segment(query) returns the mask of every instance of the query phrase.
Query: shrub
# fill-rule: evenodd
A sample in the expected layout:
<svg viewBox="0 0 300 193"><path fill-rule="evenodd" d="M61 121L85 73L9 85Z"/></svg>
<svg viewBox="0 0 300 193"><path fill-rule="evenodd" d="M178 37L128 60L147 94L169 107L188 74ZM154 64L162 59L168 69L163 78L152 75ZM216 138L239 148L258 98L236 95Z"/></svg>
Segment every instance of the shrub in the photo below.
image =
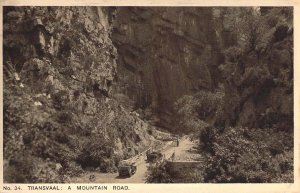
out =
<svg viewBox="0 0 300 193"><path fill-rule="evenodd" d="M201 142L201 148L210 153L214 154L213 143L215 141L216 135L216 129L212 127L206 127L204 130L200 131L199 139Z"/></svg>
<svg viewBox="0 0 300 193"><path fill-rule="evenodd" d="M116 163L114 157L113 148L112 150L113 145L111 141L106 140L101 136L97 135L99 136L95 136L88 140L84 142L83 147L83 149L79 155L77 156L76 161L78 163L84 168L93 168L95 169L99 167L101 171L105 172L114 171L116 170Z"/></svg>
<svg viewBox="0 0 300 193"><path fill-rule="evenodd" d="M26 155L25 152L24 153L18 156L13 157L10 159L8 167L4 169L6 175L5 176L5 181L17 183L36 182L37 178L34 175L35 171L36 173L37 168L36 164L37 160L36 158L29 155Z"/></svg>
<svg viewBox="0 0 300 193"><path fill-rule="evenodd" d="M176 115L178 118L177 130L181 130L184 128L183 132L188 133L192 131L198 131L206 128L207 127L215 124L222 125L221 120L223 113L223 95L225 94L220 91L214 93L207 91L201 91L192 96L184 96L175 103L175 107Z"/></svg>
<svg viewBox="0 0 300 193"><path fill-rule="evenodd" d="M147 182L150 183L171 183L173 182L171 176L167 173L166 168L165 162L164 162L161 164L148 166L150 167L148 169L149 173L147 177Z"/></svg>
<svg viewBox="0 0 300 193"><path fill-rule="evenodd" d="M205 135L213 141L202 141L202 148L207 149L213 149L211 153L206 154L208 162L206 166L204 177L205 182L238 183L242 183L249 182L253 183L272 182L292 182L293 176L293 150L291 145L285 145L284 141L289 142L293 141L293 136L287 133L265 129L226 128L224 132L211 138L209 132L203 132L202 137L200 134L200 140L205 139ZM278 142L274 142L277 138Z"/></svg>

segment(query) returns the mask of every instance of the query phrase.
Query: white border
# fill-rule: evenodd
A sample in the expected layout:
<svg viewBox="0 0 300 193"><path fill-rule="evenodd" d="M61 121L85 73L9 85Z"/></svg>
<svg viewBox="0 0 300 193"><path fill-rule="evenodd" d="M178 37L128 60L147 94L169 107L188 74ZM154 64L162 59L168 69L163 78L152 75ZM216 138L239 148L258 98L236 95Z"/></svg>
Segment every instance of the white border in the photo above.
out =
<svg viewBox="0 0 300 193"><path fill-rule="evenodd" d="M261 193L282 193L287 192L296 193L300 193L300 185L299 176L300 172L299 163L299 148L300 144L299 141L300 137L299 132L299 123L298 119L299 115L300 103L299 86L300 84L298 76L300 74L300 70L298 65L299 61L299 48L300 42L299 38L300 0L272 0L267 1L251 0L235 0L230 1L226 0L221 1L211 0L192 0L188 1L182 0L170 0L166 1L156 0L101 0L98 1L94 0L72 0L54 0L50 1L26 0L19 1L15 0L5 0L0 2L0 17L2 22L3 6L44 6L48 5L55 6L293 6L294 8L294 116L295 120L294 147L294 183L288 184L280 184L276 183L272 184L266 183L268 184L89 184L50 184L53 185L57 185L64 190L54 192L74 192L77 185L107 185L111 190L113 185L125 185L129 187L131 191L115 191L109 190L103 192L129 192L138 193L161 192L169 193L178 192L182 193L199 192L216 193L218 192L239 193L243 192L248 193L252 193L256 192ZM3 47L0 45L1 60L0 69L0 108L1 106L0 117L1 122L0 131L0 145L0 166L3 166L3 113L2 109L3 105L3 84L2 80L3 74ZM3 172L0 168L0 193L5 192L40 192L38 191L28 191L27 186L31 184L3 184ZM17 185L21 187L23 191L3 191L3 186L7 186L12 188ZM3 46L3 34L2 27L3 23L1 22L0 27L1 31L0 42ZM72 191L67 190L68 186L72 186ZM99 191L79 191L82 192L102 192ZM37 184L40 185L51 185L49 184Z"/></svg>

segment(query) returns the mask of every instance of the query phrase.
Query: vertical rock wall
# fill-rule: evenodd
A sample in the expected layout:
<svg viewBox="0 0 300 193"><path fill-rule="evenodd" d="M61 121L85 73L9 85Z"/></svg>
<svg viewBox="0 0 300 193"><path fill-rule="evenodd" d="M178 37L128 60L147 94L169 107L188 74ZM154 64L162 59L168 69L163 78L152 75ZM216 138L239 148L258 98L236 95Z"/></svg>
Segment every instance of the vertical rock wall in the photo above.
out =
<svg viewBox="0 0 300 193"><path fill-rule="evenodd" d="M118 83L116 92L125 93L131 100L135 101L135 108L147 109L151 109L154 114L159 117L160 126L170 127L172 120L173 103L179 98L185 94L193 93L199 90L214 90L218 82L218 72L217 67L220 62L220 52L215 32L212 21L212 10L207 8L169 7L122 7L117 9L118 11L114 25L114 30L112 35L113 41L119 53L118 64Z"/></svg>

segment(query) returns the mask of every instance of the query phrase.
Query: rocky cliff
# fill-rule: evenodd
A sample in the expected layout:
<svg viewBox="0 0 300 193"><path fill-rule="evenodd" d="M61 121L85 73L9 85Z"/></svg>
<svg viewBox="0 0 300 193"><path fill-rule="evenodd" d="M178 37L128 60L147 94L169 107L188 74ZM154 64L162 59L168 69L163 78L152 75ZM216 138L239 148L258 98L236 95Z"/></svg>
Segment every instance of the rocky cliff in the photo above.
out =
<svg viewBox="0 0 300 193"><path fill-rule="evenodd" d="M216 33L212 23L212 9L203 8L163 7L122 7L117 9L117 14L112 35L112 39L117 49L119 56L117 61L118 77L116 92L125 94L135 103L133 108L146 110L147 116L155 120L158 125L168 128L172 127L173 107L175 101L185 94L191 94L201 90L214 90L218 84L219 78L218 66L222 59Z"/></svg>
<svg viewBox="0 0 300 193"><path fill-rule="evenodd" d="M91 167L97 168L102 171L115 171L118 160L131 156L151 145L155 140L145 131L151 127L135 115L131 114L111 98L111 86L116 74L116 62L117 54L111 40L111 31L113 12L110 8L90 7L4 7L3 39L4 55L4 135L5 181L12 182L57 182L68 181L68 177L74 175L83 169Z"/></svg>

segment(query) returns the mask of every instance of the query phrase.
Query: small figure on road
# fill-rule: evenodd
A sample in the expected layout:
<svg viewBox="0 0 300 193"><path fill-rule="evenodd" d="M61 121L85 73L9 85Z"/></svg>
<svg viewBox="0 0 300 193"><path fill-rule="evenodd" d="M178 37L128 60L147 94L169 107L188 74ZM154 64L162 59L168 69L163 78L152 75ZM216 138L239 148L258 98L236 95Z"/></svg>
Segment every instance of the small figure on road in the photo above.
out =
<svg viewBox="0 0 300 193"><path fill-rule="evenodd" d="M175 157L175 152L174 152L171 157L172 161L174 161Z"/></svg>
<svg viewBox="0 0 300 193"><path fill-rule="evenodd" d="M179 145L179 137L180 136L176 135L176 142L177 148Z"/></svg>
<svg viewBox="0 0 300 193"><path fill-rule="evenodd" d="M90 175L89 180L92 182L94 182L96 178L95 175Z"/></svg>

